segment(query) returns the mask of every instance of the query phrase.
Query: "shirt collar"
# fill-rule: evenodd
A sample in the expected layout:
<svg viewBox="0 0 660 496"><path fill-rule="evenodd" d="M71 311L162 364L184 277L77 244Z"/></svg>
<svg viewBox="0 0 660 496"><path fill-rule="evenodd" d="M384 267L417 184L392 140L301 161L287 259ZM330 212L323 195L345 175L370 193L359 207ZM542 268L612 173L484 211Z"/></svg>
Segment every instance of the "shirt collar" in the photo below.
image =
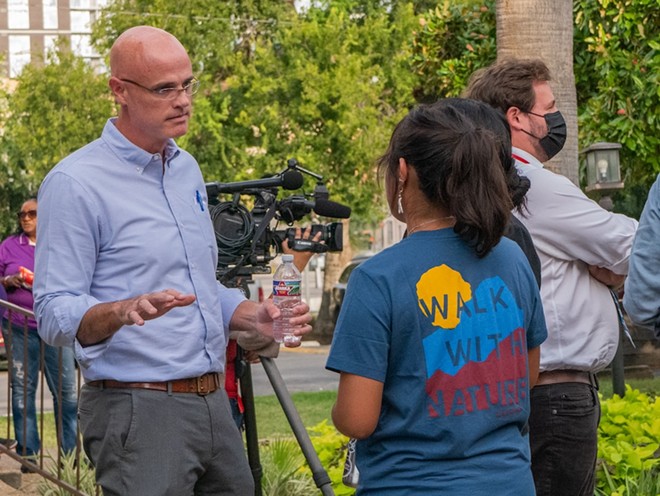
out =
<svg viewBox="0 0 660 496"><path fill-rule="evenodd" d="M21 232L18 237L18 241L20 245L28 245L30 244L29 239L25 233Z"/></svg>
<svg viewBox="0 0 660 496"><path fill-rule="evenodd" d="M162 165L162 158L160 154L151 153L137 146L127 139L116 127L115 122L117 118L109 118L106 123L102 134L102 138L105 142L115 153L119 157L132 166L136 166L137 173L142 173L147 166L155 162ZM173 139L169 139L166 144L164 155L168 168L172 159L179 155L180 149Z"/></svg>
<svg viewBox="0 0 660 496"><path fill-rule="evenodd" d="M512 156L520 165L521 163L523 167L528 166L535 168L543 168L543 163L541 162L529 153L521 149L512 146Z"/></svg>

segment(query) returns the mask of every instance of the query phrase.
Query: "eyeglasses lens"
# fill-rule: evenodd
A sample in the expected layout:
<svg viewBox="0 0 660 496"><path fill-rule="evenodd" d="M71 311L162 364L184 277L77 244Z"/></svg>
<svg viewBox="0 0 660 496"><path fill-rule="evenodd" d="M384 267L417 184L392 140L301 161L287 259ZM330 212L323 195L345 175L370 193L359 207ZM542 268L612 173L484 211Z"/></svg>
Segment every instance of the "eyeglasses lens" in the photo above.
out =
<svg viewBox="0 0 660 496"><path fill-rule="evenodd" d="M31 219L36 218L37 214L37 210L30 210L26 211L22 211L18 213L18 217L22 220L29 218Z"/></svg>
<svg viewBox="0 0 660 496"><path fill-rule="evenodd" d="M191 96L197 93L200 86L200 81L195 79L194 79L181 88L168 88L155 92L156 95L163 99L167 100L171 100L176 98L179 96L180 92L184 92L187 96Z"/></svg>

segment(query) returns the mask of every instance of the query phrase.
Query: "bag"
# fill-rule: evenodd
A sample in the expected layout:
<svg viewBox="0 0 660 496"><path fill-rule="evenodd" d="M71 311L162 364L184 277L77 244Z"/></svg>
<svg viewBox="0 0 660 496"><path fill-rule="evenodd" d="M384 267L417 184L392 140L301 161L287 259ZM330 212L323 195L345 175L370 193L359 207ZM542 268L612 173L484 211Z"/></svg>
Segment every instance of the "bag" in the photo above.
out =
<svg viewBox="0 0 660 496"><path fill-rule="evenodd" d="M359 480L359 471L355 463L355 457L356 439L351 438L347 445L347 451L342 480L343 484L353 488L357 488Z"/></svg>

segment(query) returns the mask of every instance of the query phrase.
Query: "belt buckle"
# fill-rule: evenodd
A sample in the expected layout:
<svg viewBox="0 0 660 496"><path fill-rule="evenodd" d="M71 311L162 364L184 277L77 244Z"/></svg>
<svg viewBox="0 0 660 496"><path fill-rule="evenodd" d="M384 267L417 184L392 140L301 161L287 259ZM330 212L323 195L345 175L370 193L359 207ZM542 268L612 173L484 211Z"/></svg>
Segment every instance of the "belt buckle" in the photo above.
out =
<svg viewBox="0 0 660 496"><path fill-rule="evenodd" d="M200 396L207 396L210 392L210 388L208 387L208 383L209 375L204 375L202 376L196 377L196 393Z"/></svg>

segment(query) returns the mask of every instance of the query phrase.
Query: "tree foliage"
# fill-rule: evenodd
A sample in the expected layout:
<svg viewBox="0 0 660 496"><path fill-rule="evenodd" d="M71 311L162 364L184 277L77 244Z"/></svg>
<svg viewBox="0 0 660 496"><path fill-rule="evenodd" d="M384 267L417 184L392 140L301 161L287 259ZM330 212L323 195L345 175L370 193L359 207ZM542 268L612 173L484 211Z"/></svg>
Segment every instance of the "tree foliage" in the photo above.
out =
<svg viewBox="0 0 660 496"><path fill-rule="evenodd" d="M330 192L351 206L361 219L378 216L382 211L374 211L375 200L379 194L375 179L374 160L386 148L389 131L411 103L412 78L407 67L409 52L403 47L412 30L414 19L409 5L396 12L397 23L392 22L393 14L383 11L357 15L337 7L333 4L326 10L311 9L305 18L293 17L290 25L283 25L272 39L257 46L251 63L242 65L228 82L232 92L241 96L235 123L243 128L246 141L254 152L247 160L259 171L275 170L283 157L295 156L301 163L327 177Z"/></svg>
<svg viewBox="0 0 660 496"><path fill-rule="evenodd" d="M413 102L459 95L473 71L494 62L496 56L494 0L474 0L427 2L341 0L315 3L303 13L296 12L291 1L255 0L115 0L105 9L92 34L99 53L106 54L117 35L130 26L146 23L167 29L180 39L192 56L195 71L204 84L195 100L195 113L189 133L179 141L198 158L206 179L224 182L252 178L284 169L287 158L296 157L303 166L325 176L334 199L352 205L355 219L374 220L383 214L373 167L374 159L383 152L393 126ZM621 141L626 190L616 207L636 215L652 179L660 170L658 121L660 24L657 0L575 0L575 74L577 82L581 149L595 141ZM4 173L0 175L0 210L5 214L15 209L28 192L34 192L46 172L66 154L97 137L113 107L105 79L67 51L56 49L45 62L27 65L12 94L2 93L0 103ZM14 219L4 214L0 226L5 233Z"/></svg>
<svg viewBox="0 0 660 496"><path fill-rule="evenodd" d="M168 30L183 42L200 73L203 89L195 100L195 114L189 134L178 141L197 158L208 180L231 181L258 177L285 169L287 158L294 157L305 167L325 176L334 199L348 203L362 220L382 216L382 210L375 208L377 191L372 164L379 153L384 151L389 130L411 102L410 91L413 79L408 68L409 54L408 44L415 21L411 4L391 2L386 7L380 2L331 1L327 7L311 7L301 15L287 2L191 2L184 10L178 0L159 0L152 2L121 0L111 5L95 28L97 46L106 51L117 35L129 26L146 23Z"/></svg>
<svg viewBox="0 0 660 496"><path fill-rule="evenodd" d="M106 95L106 83L95 74L92 68L81 59L62 49L60 43L59 48L49 54L44 65L40 60L26 66L18 78L14 92L0 95L3 101L0 127L3 131L1 146L3 153L0 159L5 173L0 175L0 228L5 234L15 228L15 215L25 198L36 194L39 185L46 173L66 155L97 137L112 110L112 102Z"/></svg>
<svg viewBox="0 0 660 496"><path fill-rule="evenodd" d="M434 9L428 11L420 20L420 26L412 40L413 46L413 66L417 79L415 98L419 101L434 101L440 98L459 96L465 87L470 76L473 72L494 62L497 56L496 45L496 25L494 0L467 0L460 2L445 0Z"/></svg>
<svg viewBox="0 0 660 496"><path fill-rule="evenodd" d="M95 30L97 45L105 52L118 34L130 26L147 23L167 30L179 38L189 52L204 87L196 97L194 115L189 133L178 142L196 157L207 179L226 182L258 177L283 170L288 158L294 157L306 168L324 176L332 199L352 206L352 224L380 219L384 213L373 165L376 157L384 151L393 125L413 102L411 90L414 77L409 69L411 35L415 21L412 3L393 1L389 2L341 0L310 8L301 15L288 2L192 2L183 8L179 0L156 0L152 2L121 0L111 5ZM315 330L320 338L331 334L329 290L352 253L348 238L344 235L344 251L326 256L323 300ZM350 232L346 221L343 230Z"/></svg>
<svg viewBox="0 0 660 496"><path fill-rule="evenodd" d="M622 144L621 161L627 188L616 197L616 205L628 213L639 216L649 188L660 169L660 37L660 5L658 0L637 0L633 2L625 0L582 0L575 6L575 71L580 109L579 119L580 139L584 146L597 141L618 142Z"/></svg>
<svg viewBox="0 0 660 496"><path fill-rule="evenodd" d="M660 83L660 11L657 0L643 0L632 2L625 0L575 0L574 5L574 70L577 88L580 149L596 141L622 142L621 161L627 188L616 196L615 209L634 216L639 215L651 183L660 170ZM464 0L460 2L445 2L424 16L423 27L414 38L415 52L414 69L419 78L419 85L416 91L417 99L424 100L457 95L463 90L472 71L490 64L495 60L495 0L474 1Z"/></svg>

